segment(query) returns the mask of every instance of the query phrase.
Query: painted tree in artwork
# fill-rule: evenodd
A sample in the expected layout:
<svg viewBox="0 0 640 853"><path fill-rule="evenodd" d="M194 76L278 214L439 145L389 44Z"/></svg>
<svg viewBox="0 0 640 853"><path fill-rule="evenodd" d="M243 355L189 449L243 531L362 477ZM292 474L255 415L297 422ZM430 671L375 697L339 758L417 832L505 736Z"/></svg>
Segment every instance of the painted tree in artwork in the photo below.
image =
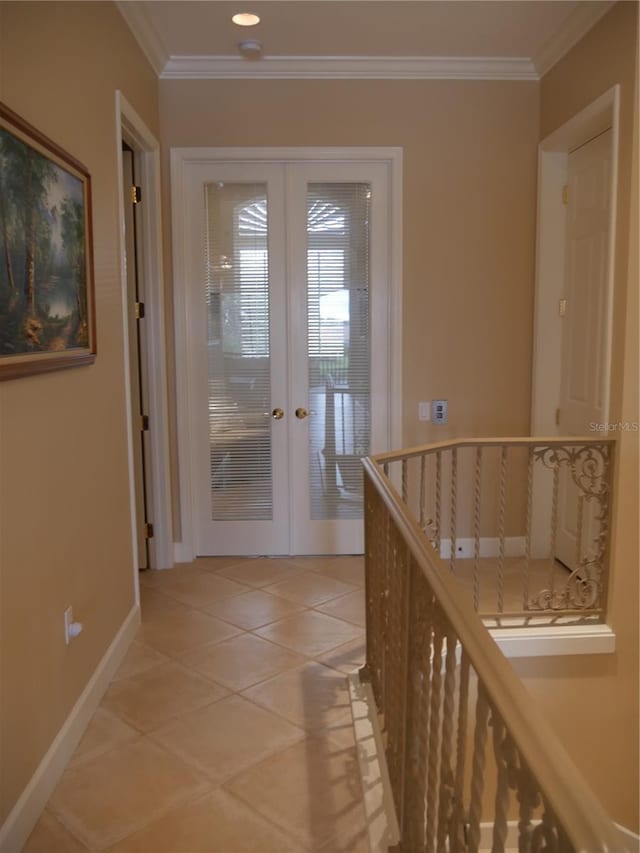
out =
<svg viewBox="0 0 640 853"><path fill-rule="evenodd" d="M14 328L20 314L22 326L22 332L28 349L40 348L43 324L38 312L36 278L37 258L47 254L50 243L47 201L48 191L56 177L55 166L31 147L5 130L0 135L0 161L1 189L0 213L2 231L4 262L7 286L10 292L7 307L9 313L8 324Z"/></svg>
<svg viewBox="0 0 640 853"><path fill-rule="evenodd" d="M89 346L89 334L87 292L87 252L85 226L85 182L74 170L57 163L58 155L47 156L46 148L28 144L20 134L2 126L0 130L0 357L39 352L61 352L71 348Z"/></svg>
<svg viewBox="0 0 640 853"><path fill-rule="evenodd" d="M2 239L2 245L3 265L6 276L6 285L9 291L9 304L13 306L17 297L17 290L13 268L11 245L14 236L12 232L11 223L13 219L12 214L15 209L15 193L11 192L11 171L12 160L10 143L11 137L3 131L0 131L0 228Z"/></svg>
<svg viewBox="0 0 640 853"><path fill-rule="evenodd" d="M40 345L43 325L38 315L36 303L36 259L38 223L42 221L49 186L55 179L55 170L52 164L28 146L24 146L24 220L25 255L24 291L26 307L25 335L30 343L35 346Z"/></svg>
<svg viewBox="0 0 640 853"><path fill-rule="evenodd" d="M62 240L65 251L76 282L76 304L78 323L76 334L76 343L86 346L87 326L86 280L86 259L84 219L82 205L75 199L68 197L63 200L61 207Z"/></svg>

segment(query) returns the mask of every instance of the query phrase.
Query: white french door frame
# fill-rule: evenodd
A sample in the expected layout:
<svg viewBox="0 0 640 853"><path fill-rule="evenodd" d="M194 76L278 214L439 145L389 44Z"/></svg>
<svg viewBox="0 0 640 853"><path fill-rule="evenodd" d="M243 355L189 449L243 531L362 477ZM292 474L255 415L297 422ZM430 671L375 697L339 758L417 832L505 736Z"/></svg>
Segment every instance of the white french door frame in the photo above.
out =
<svg viewBox="0 0 640 853"><path fill-rule="evenodd" d="M387 431L390 447L400 447L402 431L402 194L402 148L214 148L200 148L175 148L171 150L171 175L174 309L175 317L179 479L182 540L175 544L175 562L188 562L196 556L196 488L195 455L192 450L196 443L197 425L193 423L194 402L196 398L195 367L189 343L191 316L186 278L188 268L189 224L187 189L190 175L205 165L224 162L289 164L294 163L381 163L387 168L389 191L389 255L386 315L387 319L386 335L388 343L385 366L389 390Z"/></svg>

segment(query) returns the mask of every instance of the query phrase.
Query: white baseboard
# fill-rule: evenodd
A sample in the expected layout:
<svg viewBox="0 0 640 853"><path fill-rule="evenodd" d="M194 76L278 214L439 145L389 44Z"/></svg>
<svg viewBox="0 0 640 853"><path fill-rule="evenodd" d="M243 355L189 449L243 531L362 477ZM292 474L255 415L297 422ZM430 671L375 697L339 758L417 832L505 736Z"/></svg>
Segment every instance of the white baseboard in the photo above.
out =
<svg viewBox="0 0 640 853"><path fill-rule="evenodd" d="M521 536L505 537L505 557L512 557L523 556L525 552L525 537ZM480 537L480 557L497 557L499 553L500 541L498 537ZM458 558L470 558L474 557L475 539L471 538L456 538L456 554ZM451 559L451 538L441 540L440 547L440 555L442 559Z"/></svg>
<svg viewBox="0 0 640 853"><path fill-rule="evenodd" d="M193 561L194 557L191 546L187 543L181 542L174 542L174 563L189 563Z"/></svg>
<svg viewBox="0 0 640 853"><path fill-rule="evenodd" d="M0 853L18 853L23 847L44 808L127 650L140 623L140 608L136 604L130 612L96 668L82 693L55 738L0 830Z"/></svg>
<svg viewBox="0 0 640 853"><path fill-rule="evenodd" d="M484 822L480 824L480 832L479 853L491 853L493 846L493 834L494 824L490 822ZM504 853L518 853L519 848L518 843L518 821L509 821L507 824L507 836L505 842ZM532 821L532 824L536 824L540 821Z"/></svg>
<svg viewBox="0 0 640 853"><path fill-rule="evenodd" d="M640 853L640 835L639 835L619 824L615 824L620 832L625 844L626 844L625 853Z"/></svg>

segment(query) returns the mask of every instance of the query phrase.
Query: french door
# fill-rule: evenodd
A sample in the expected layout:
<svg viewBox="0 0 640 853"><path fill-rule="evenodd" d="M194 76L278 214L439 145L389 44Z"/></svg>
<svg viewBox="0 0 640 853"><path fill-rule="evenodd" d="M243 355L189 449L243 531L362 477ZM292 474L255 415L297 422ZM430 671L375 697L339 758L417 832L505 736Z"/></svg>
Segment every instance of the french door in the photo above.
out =
<svg viewBox="0 0 640 853"><path fill-rule="evenodd" d="M360 553L363 549L363 490L360 457L387 448L389 435L388 352L389 210L388 166L381 162L340 162L321 160L294 162L229 161L205 161L186 170L183 191L184 282L189 399L189 431L193 527L196 554L317 554Z"/></svg>

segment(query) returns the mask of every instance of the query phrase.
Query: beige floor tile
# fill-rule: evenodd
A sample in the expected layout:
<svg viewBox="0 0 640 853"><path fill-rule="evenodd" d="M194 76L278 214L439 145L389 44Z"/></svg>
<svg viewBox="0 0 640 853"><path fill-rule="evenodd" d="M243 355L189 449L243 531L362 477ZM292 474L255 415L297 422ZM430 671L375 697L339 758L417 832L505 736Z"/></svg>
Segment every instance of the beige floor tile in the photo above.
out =
<svg viewBox="0 0 640 853"><path fill-rule="evenodd" d="M211 556L209 557L198 557L193 563L194 567L201 571L212 572L217 572L223 569L246 562L249 558L246 556Z"/></svg>
<svg viewBox="0 0 640 853"><path fill-rule="evenodd" d="M249 630L268 624L303 609L303 606L274 595L269 594L261 590L255 589L249 592L236 596L212 603L205 608L207 612L241 628Z"/></svg>
<svg viewBox="0 0 640 853"><path fill-rule="evenodd" d="M323 604L317 605L318 610L332 616L346 620L364 628L366 620L365 615L365 598L363 588L334 599Z"/></svg>
<svg viewBox="0 0 640 853"><path fill-rule="evenodd" d="M304 572L295 576L266 587L265 591L309 607L318 605L329 600L356 590L353 586L315 572Z"/></svg>
<svg viewBox="0 0 640 853"><path fill-rule="evenodd" d="M108 853L302 853L299 843L285 834L235 797L222 790L217 790L194 802L189 803L170 813L139 832L111 848Z"/></svg>
<svg viewBox="0 0 640 853"><path fill-rule="evenodd" d="M346 676L317 662L310 661L305 664L283 673L243 692L244 696L273 711L295 724L308 730L328 728L337 724L347 716L349 724L351 719Z"/></svg>
<svg viewBox="0 0 640 853"><path fill-rule="evenodd" d="M104 708L100 707L96 711L76 749L73 754L68 766L72 766L80 762L94 757L120 745L140 738L140 732L130 726L122 720Z"/></svg>
<svg viewBox="0 0 640 853"><path fill-rule="evenodd" d="M273 676L283 671L297 666L305 661L303 656L250 634L245 634L220 643L204 646L188 653L180 659L181 663L203 675L235 691L239 691Z"/></svg>
<svg viewBox="0 0 640 853"><path fill-rule="evenodd" d="M316 734L325 736L335 744L345 749L355 748L356 744L354 730L353 718L351 712L333 722L330 726L321 731L316 732Z"/></svg>
<svg viewBox="0 0 640 853"><path fill-rule="evenodd" d="M267 639L299 652L309 657L315 657L336 646L341 645L362 635L362 629L352 624L309 609L259 629L255 633Z"/></svg>
<svg viewBox="0 0 640 853"><path fill-rule="evenodd" d="M304 736L301 730L280 717L239 696L231 696L205 708L183 716L152 734L154 739L207 774L212 781L219 783L272 753L289 745Z"/></svg>
<svg viewBox="0 0 640 853"><path fill-rule="evenodd" d="M202 610L210 603L249 591L248 587L210 572L199 572L177 580L172 583L168 583L163 586L162 593L180 602L194 608Z"/></svg>
<svg viewBox="0 0 640 853"><path fill-rule="evenodd" d="M129 677L140 673L158 664L168 660L167 656L161 654L155 650L137 641L133 641L114 676L114 680Z"/></svg>
<svg viewBox="0 0 640 853"><path fill-rule="evenodd" d="M363 831L365 821L356 753L354 749L344 749L325 738L308 737L303 741L277 753L226 783L224 787L238 796L257 811L295 837L305 846L315 850L324 845L328 851L331 839L344 839L347 835L355 836Z"/></svg>
<svg viewBox="0 0 640 853"><path fill-rule="evenodd" d="M289 561L303 570L323 572L335 562L337 558L334 556L313 556L309 557L305 556L292 556Z"/></svg>
<svg viewBox="0 0 640 853"><path fill-rule="evenodd" d="M363 587L365 582L365 576L364 557L357 556L353 557L340 557L330 558L323 562L315 558L317 562L315 566L309 566L314 571L319 572L328 577L332 577L343 582L359 587Z"/></svg>
<svg viewBox="0 0 640 853"><path fill-rule="evenodd" d="M175 717L216 701L227 695L228 691L224 688L173 662L168 662L156 666L138 675L112 683L102 702L102 707L117 715L131 725L144 732L151 731Z"/></svg>
<svg viewBox="0 0 640 853"><path fill-rule="evenodd" d="M366 658L366 638L364 635L352 641L329 651L321 655L316 656L317 660L324 663L329 666L346 674L352 673L364 665Z"/></svg>
<svg viewBox="0 0 640 853"><path fill-rule="evenodd" d="M221 570L218 574L251 587L260 588L291 577L301 572L301 568L286 560L280 559L270 559L262 558L248 561Z"/></svg>
<svg viewBox="0 0 640 853"><path fill-rule="evenodd" d="M172 597L163 594L163 587L144 587L140 586L140 602L143 619L151 614L156 612L163 613L169 610L174 611L179 610L185 606Z"/></svg>
<svg viewBox="0 0 640 853"><path fill-rule="evenodd" d="M178 579L200 572L202 570L194 563L179 564L170 569L156 570L150 569L139 573L139 579L141 588L161 589L165 584L174 582Z"/></svg>
<svg viewBox="0 0 640 853"><path fill-rule="evenodd" d="M369 845L367 826L345 831L344 835L337 839L332 839L328 844L324 844L319 848L317 848L317 853L370 853L371 849Z"/></svg>
<svg viewBox="0 0 640 853"><path fill-rule="evenodd" d="M525 573L527 574L528 600L532 600L544 589L548 589L550 584L550 565L548 560L540 559L531 560L527 570L525 557L514 557L505 559L502 596L504 612L520 612L523 608L523 594L525 587ZM478 608L480 613L495 613L499 611L498 598L498 560L494 558L482 558L479 562L479 604ZM474 559L457 559L454 572L469 600L473 600L473 591ZM556 561L553 566L553 582L557 590L562 589L568 580L570 573L565 566Z"/></svg>
<svg viewBox="0 0 640 853"><path fill-rule="evenodd" d="M211 642L225 640L240 633L239 629L211 616L186 607L176 602L176 609L161 611L142 612L142 623L137 639L160 652L173 657L180 655L198 646Z"/></svg>
<svg viewBox="0 0 640 853"><path fill-rule="evenodd" d="M49 807L79 839L92 849L101 850L131 834L180 804L205 794L212 786L194 768L143 737L137 742L120 747L66 770L52 796Z"/></svg>
<svg viewBox="0 0 640 853"><path fill-rule="evenodd" d="M42 814L23 848L21 853L88 853L89 849L72 835L60 822L55 816L45 810Z"/></svg>

